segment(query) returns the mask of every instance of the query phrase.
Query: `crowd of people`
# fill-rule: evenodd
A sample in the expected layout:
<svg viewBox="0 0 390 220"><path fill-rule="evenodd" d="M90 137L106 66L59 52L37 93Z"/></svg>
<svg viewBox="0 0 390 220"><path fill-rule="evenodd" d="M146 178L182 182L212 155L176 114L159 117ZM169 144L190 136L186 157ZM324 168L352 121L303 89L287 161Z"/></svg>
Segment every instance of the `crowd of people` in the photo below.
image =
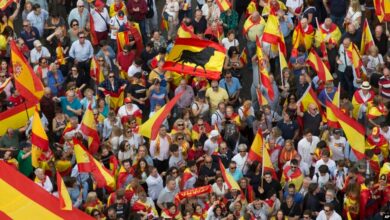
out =
<svg viewBox="0 0 390 220"><path fill-rule="evenodd" d="M28 0L16 1L0 12L0 86L4 87L0 95L0 112L5 112L28 101L17 90L13 81L7 82L14 72L11 63L10 41L14 41L44 85L44 94L40 102L41 121L49 138L52 154L45 162L46 166L33 167L31 159L31 118L23 128L9 128L0 138L0 157L51 194L57 191L55 170L61 173L74 206L97 219L191 219L195 220L236 219L310 219L327 220L350 219L382 219L390 213L390 165L389 161L390 119L388 112L390 97L390 35L386 22L378 20L372 0L267 0L232 0L232 7L224 11L220 5L223 0L165 0L161 9L155 0ZM178 28L184 25L197 37L221 44L227 50L220 80L211 80L204 77L178 74L164 69L165 57L174 45ZM91 173L79 172L73 149L73 138L79 139L88 148L88 141L80 129L81 120L88 108L92 108L100 141L98 152L93 156L109 170L116 179L116 189L98 188ZM366 139L365 159L358 160L343 130L329 125L323 116L325 102L333 100L341 84L340 109L364 126ZM256 39L262 39L267 19L272 14L277 16L287 51L288 67L280 69L279 55L268 42L261 42L274 94L273 100L260 80L256 52ZM160 127L156 139L148 139L139 132L139 127L174 97L183 94ZM353 43L360 49L365 21L372 33L373 41L361 56L363 64L358 73L347 51ZM332 74L333 80L324 82L307 63L308 52L316 50ZM275 173L265 170L261 160L251 160L249 156L254 148L268 150ZM178 193L209 185L211 191L177 201ZM318 96L319 103L310 103L304 108L299 100L307 93L309 86ZM124 90L123 106L111 106L111 98ZM234 189L226 178L225 171L238 183L240 190ZM305 42L295 48L296 35L300 30ZM257 146L253 140L259 136L264 138L264 146ZM247 59L242 59L242 50L247 52ZM259 100L263 96L266 102ZM246 25L249 18L251 25Z"/></svg>

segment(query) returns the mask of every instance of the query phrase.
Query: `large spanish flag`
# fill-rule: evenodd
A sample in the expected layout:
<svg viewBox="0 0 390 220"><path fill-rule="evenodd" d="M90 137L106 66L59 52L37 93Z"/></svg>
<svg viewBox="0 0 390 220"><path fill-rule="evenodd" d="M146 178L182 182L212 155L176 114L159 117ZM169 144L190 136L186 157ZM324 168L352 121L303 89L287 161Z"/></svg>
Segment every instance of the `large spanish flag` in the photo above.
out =
<svg viewBox="0 0 390 220"><path fill-rule="evenodd" d="M248 16L252 15L252 13L258 10L257 3L257 1L255 0L251 0L246 9L246 17L250 17Z"/></svg>
<svg viewBox="0 0 390 220"><path fill-rule="evenodd" d="M84 114L83 118L81 122L80 129L85 136L87 136L88 145L88 149L91 154L93 154L97 153L100 144L99 135L96 128L96 124L91 106L92 105L89 105Z"/></svg>
<svg viewBox="0 0 390 220"><path fill-rule="evenodd" d="M0 7L1 11L3 11L11 4L13 4L11 3L15 1L13 0L0 0Z"/></svg>
<svg viewBox="0 0 390 220"><path fill-rule="evenodd" d="M280 27L278 17L273 14L269 14L267 22L262 37L262 41L266 42L270 44L271 44L271 50L275 53L277 53L279 49L277 48L279 47L285 57L287 53L283 35L280 29Z"/></svg>
<svg viewBox="0 0 390 220"><path fill-rule="evenodd" d="M90 29L90 36L92 45L95 46L99 44L96 32L95 30L93 17L90 13L89 15L89 19ZM95 12L98 13L100 12Z"/></svg>
<svg viewBox="0 0 390 220"><path fill-rule="evenodd" d="M248 159L251 161L256 161L261 162L262 160L262 147L264 144L264 142L261 129L259 129L256 134L249 151L248 155Z"/></svg>
<svg viewBox="0 0 390 220"><path fill-rule="evenodd" d="M242 50L240 57L240 61L242 62L243 66L246 66L248 63L248 53L246 47Z"/></svg>
<svg viewBox="0 0 390 220"><path fill-rule="evenodd" d="M104 93L104 95L109 95L109 104L110 108L116 110L123 105L124 100L125 88L121 87L116 93L111 91L106 90L102 93Z"/></svg>
<svg viewBox="0 0 390 220"><path fill-rule="evenodd" d="M100 85L105 79L104 75L100 68L99 67L96 57L94 57L91 59L90 70L90 75L95 81L97 85Z"/></svg>
<svg viewBox="0 0 390 220"><path fill-rule="evenodd" d="M259 73L261 80L262 85L265 87L268 93L268 96L271 101L274 100L274 95L273 86L271 82L269 74L267 68L264 63L265 57L263 54L262 48L261 45L259 38L257 38L256 41L256 54L258 59Z"/></svg>
<svg viewBox="0 0 390 220"><path fill-rule="evenodd" d="M107 169L89 153L88 152L82 145L82 144L79 140L74 138L73 140L74 146L74 152L79 171L82 172L91 172L96 182L97 186L101 188L104 187L111 190L115 189L115 180L110 170Z"/></svg>
<svg viewBox="0 0 390 220"><path fill-rule="evenodd" d="M44 88L42 83L38 76L36 75L26 59L19 49L16 45L15 41L10 41L11 49L11 57L14 74L15 84L16 88L23 97L27 100L34 102L39 102L39 101L43 95L43 90Z"/></svg>
<svg viewBox="0 0 390 220"><path fill-rule="evenodd" d="M349 47L348 47L346 51L348 58L352 61L353 67L355 71L357 78L361 78L362 72L363 62L358 49L356 45L352 42L351 42Z"/></svg>
<svg viewBox="0 0 390 220"><path fill-rule="evenodd" d="M0 133L1 137L6 132L8 128L16 129L25 126L30 117L33 115L35 107L36 102L26 102L26 106L24 105L25 104L16 106L10 109L0 113Z"/></svg>
<svg viewBox="0 0 390 220"><path fill-rule="evenodd" d="M333 80L333 78L330 72L325 64L314 49L313 48L310 52L306 61L306 63L310 65L311 68L315 70L315 71L318 75L319 79L324 82L331 81Z"/></svg>
<svg viewBox="0 0 390 220"><path fill-rule="evenodd" d="M232 8L232 6L230 0L215 0L215 1L219 8L221 12L224 12L231 8Z"/></svg>
<svg viewBox="0 0 390 220"><path fill-rule="evenodd" d="M53 220L70 219L79 219L92 220L93 218L78 209L74 209L71 211L65 211L60 208L59 199L50 194L44 189L20 173L11 166L6 164L4 161L0 161L0 207L0 219L16 219L14 220L32 219L40 220L47 219Z"/></svg>
<svg viewBox="0 0 390 220"><path fill-rule="evenodd" d="M268 151L265 146L265 144L263 144L262 149L263 158L262 165L262 173L269 172L272 174L273 179L276 179L277 181L278 177L277 176L274 168Z"/></svg>
<svg viewBox="0 0 390 220"><path fill-rule="evenodd" d="M363 27L362 36L360 48L360 54L363 55L368 51L370 47L375 45L371 31L368 22L366 18L363 25Z"/></svg>
<svg viewBox="0 0 390 220"><path fill-rule="evenodd" d="M224 63L226 52L224 47L214 42L206 40L186 38L178 38L170 52L166 57L166 61L163 67L166 70L175 71L173 72L181 73L213 79L219 79Z"/></svg>
<svg viewBox="0 0 390 220"><path fill-rule="evenodd" d="M59 172L57 170L56 175L58 192L60 203L60 208L63 210L72 210L72 202L69 193L61 176Z"/></svg>
<svg viewBox="0 0 390 220"><path fill-rule="evenodd" d="M234 179L232 175L228 172L226 170L221 160L219 158L219 166L222 176L228 187L228 188L232 190L232 189L236 190L241 191L241 189L237 182Z"/></svg>
<svg viewBox="0 0 390 220"><path fill-rule="evenodd" d="M178 27L177 36L179 38L196 38L194 39L198 38L194 33L193 27L189 27L185 24L182 22L179 28Z"/></svg>
<svg viewBox="0 0 390 220"><path fill-rule="evenodd" d="M340 124L338 122L337 118L334 114L332 110L330 108L327 103L329 102L326 102L325 105L326 105L326 109L327 123L329 127L336 128L340 128ZM339 82L338 88L336 92L332 101L333 104L338 108L339 108L340 98L340 84Z"/></svg>
<svg viewBox="0 0 390 220"><path fill-rule="evenodd" d="M364 127L355 120L345 114L331 102L327 101L327 105L336 117L347 138L352 150L353 150L358 160L361 160L365 158L365 131Z"/></svg>
<svg viewBox="0 0 390 220"><path fill-rule="evenodd" d="M32 122L31 144L32 144L31 154L32 160L32 164L35 168L39 167L39 161L41 158L42 153L48 151L49 149L49 143L48 138L42 124L40 116L37 109L35 109Z"/></svg>
<svg viewBox="0 0 390 220"><path fill-rule="evenodd" d="M174 107L176 103L184 93L185 92L182 92L169 101L169 102L160 109L151 117L139 127L139 134L151 139L152 140L154 140L157 136L161 125L171 111L173 107Z"/></svg>
<svg viewBox="0 0 390 220"><path fill-rule="evenodd" d="M308 105L312 103L315 104L318 109L320 109L321 106L318 100L317 96L311 86L310 85L302 96L297 102L297 103L301 103L301 108L302 112L307 111L308 109Z"/></svg>
<svg viewBox="0 0 390 220"><path fill-rule="evenodd" d="M377 16L379 21L381 22L386 21L390 21L390 1L386 0L374 0L373 2L374 4L375 12Z"/></svg>

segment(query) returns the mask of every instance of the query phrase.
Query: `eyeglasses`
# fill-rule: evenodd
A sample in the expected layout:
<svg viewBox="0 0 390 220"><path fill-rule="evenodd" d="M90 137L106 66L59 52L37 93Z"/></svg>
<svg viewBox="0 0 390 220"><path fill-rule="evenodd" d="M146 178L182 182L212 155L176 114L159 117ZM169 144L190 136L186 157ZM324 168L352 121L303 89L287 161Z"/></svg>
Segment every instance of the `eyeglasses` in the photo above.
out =
<svg viewBox="0 0 390 220"><path fill-rule="evenodd" d="M184 126L184 124L178 124L178 126Z"/></svg>
<svg viewBox="0 0 390 220"><path fill-rule="evenodd" d="M175 171L172 171L172 174L177 174L179 172Z"/></svg>
<svg viewBox="0 0 390 220"><path fill-rule="evenodd" d="M291 166L291 169L296 169L298 167L294 166Z"/></svg>
<svg viewBox="0 0 390 220"><path fill-rule="evenodd" d="M110 76L107 78L114 78L114 76Z"/></svg>
<svg viewBox="0 0 390 220"><path fill-rule="evenodd" d="M83 8L84 8L84 6L80 6L82 5L76 7Z"/></svg>
<svg viewBox="0 0 390 220"><path fill-rule="evenodd" d="M224 147L219 149L223 150L226 150L228 148Z"/></svg>
<svg viewBox="0 0 390 220"><path fill-rule="evenodd" d="M212 87L212 89L217 89L218 87L217 85L216 87Z"/></svg>
<svg viewBox="0 0 390 220"><path fill-rule="evenodd" d="M84 39L86 37L84 36L80 36L79 39Z"/></svg>
<svg viewBox="0 0 390 220"><path fill-rule="evenodd" d="M231 167L228 169L233 170L237 169L235 168L237 167Z"/></svg>
<svg viewBox="0 0 390 220"><path fill-rule="evenodd" d="M127 133L131 133L132 131L131 130L127 130Z"/></svg>
<svg viewBox="0 0 390 220"><path fill-rule="evenodd" d="M179 138L176 139L178 140L184 140L184 138L183 137L179 137Z"/></svg>
<svg viewBox="0 0 390 220"><path fill-rule="evenodd" d="M103 62L105 61L101 59L100 61L100 59L97 61L102 62Z"/></svg>
<svg viewBox="0 0 390 220"><path fill-rule="evenodd" d="M28 27L29 25L28 24L24 24L23 27Z"/></svg>
<svg viewBox="0 0 390 220"><path fill-rule="evenodd" d="M80 26L78 25L80 24L76 23L72 25L72 27L76 26Z"/></svg>

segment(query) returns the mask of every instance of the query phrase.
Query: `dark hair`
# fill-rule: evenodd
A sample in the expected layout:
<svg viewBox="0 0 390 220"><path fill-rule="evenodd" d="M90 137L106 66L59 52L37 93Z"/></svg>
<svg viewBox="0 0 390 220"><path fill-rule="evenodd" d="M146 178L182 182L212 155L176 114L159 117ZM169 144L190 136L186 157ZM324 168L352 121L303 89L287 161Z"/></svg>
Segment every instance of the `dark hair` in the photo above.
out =
<svg viewBox="0 0 390 220"><path fill-rule="evenodd" d="M179 150L179 146L176 144L171 144L169 147L169 151L171 152L175 152Z"/></svg>
<svg viewBox="0 0 390 220"><path fill-rule="evenodd" d="M293 160L292 158L290 164L297 165L298 165L298 160L294 158Z"/></svg>
<svg viewBox="0 0 390 220"><path fill-rule="evenodd" d="M72 26L76 23L79 24L78 20L74 19L72 19L70 23L71 27Z"/></svg>
<svg viewBox="0 0 390 220"><path fill-rule="evenodd" d="M325 141L323 140L322 140L318 142L316 146L317 148L321 149L326 148L327 145Z"/></svg>
<svg viewBox="0 0 390 220"><path fill-rule="evenodd" d="M288 186L288 188L294 188L295 190L295 184L294 183L290 183Z"/></svg>
<svg viewBox="0 0 390 220"><path fill-rule="evenodd" d="M318 169L320 173L328 173L329 171L329 169L327 165L323 164L324 165L320 165L320 167Z"/></svg>
<svg viewBox="0 0 390 220"><path fill-rule="evenodd" d="M238 53L238 49L235 47L233 46L229 48L228 52L228 56L231 57L232 56L234 52Z"/></svg>
<svg viewBox="0 0 390 220"><path fill-rule="evenodd" d="M34 10L34 11L40 8L41 8L40 4L37 3L32 6L32 10Z"/></svg>
<svg viewBox="0 0 390 220"><path fill-rule="evenodd" d="M125 151L125 147L127 143L127 140L123 140L120 144L119 146L119 150L123 152Z"/></svg>
<svg viewBox="0 0 390 220"><path fill-rule="evenodd" d="M317 183L313 182L309 184L308 189L308 193L312 195L313 195L313 194L318 187L320 185Z"/></svg>

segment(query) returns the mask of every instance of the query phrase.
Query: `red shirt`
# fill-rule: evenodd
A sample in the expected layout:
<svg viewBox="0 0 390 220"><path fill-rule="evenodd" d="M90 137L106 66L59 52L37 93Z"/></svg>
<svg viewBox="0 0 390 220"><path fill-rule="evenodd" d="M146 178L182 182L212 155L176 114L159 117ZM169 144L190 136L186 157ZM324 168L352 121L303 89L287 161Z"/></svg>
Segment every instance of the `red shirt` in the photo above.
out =
<svg viewBox="0 0 390 220"><path fill-rule="evenodd" d="M127 72L129 67L131 66L135 58L135 53L132 51L130 51L126 54L125 54L122 52L118 53L117 58L117 60L120 66L121 66L121 70Z"/></svg>

